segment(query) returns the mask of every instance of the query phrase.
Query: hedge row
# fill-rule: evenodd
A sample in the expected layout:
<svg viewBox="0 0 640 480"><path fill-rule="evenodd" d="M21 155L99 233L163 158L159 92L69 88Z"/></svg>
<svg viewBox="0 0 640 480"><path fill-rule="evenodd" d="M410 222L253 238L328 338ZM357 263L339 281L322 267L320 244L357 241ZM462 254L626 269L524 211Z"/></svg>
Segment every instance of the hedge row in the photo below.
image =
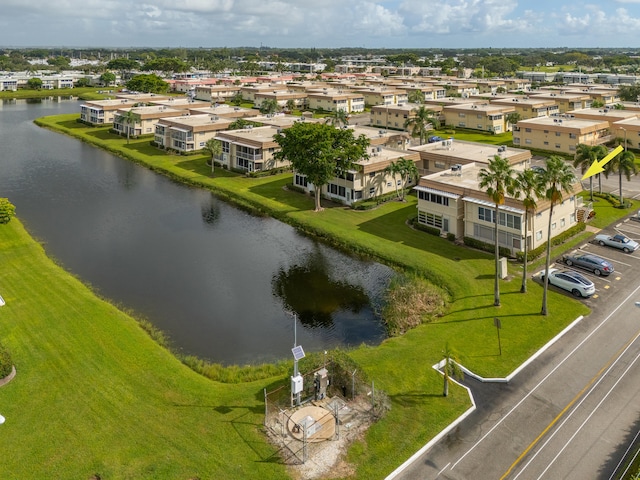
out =
<svg viewBox="0 0 640 480"><path fill-rule="evenodd" d="M554 247L563 243L574 236L582 232L586 229L586 223L580 222L562 233L556 236L551 239L551 246ZM548 241L534 249L527 252L527 263L537 258L546 252L547 245ZM517 252L516 257L520 262L524 262L524 252Z"/></svg>

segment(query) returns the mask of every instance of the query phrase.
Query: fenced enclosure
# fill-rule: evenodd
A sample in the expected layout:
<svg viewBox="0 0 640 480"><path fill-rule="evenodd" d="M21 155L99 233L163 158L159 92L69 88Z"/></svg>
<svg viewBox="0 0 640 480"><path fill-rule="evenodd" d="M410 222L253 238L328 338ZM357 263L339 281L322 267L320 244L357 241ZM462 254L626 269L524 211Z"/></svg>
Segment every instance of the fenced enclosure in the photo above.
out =
<svg viewBox="0 0 640 480"><path fill-rule="evenodd" d="M387 404L382 395L375 391L375 384L364 379L355 368L350 372L333 361L300 374L303 380L298 403L296 395L292 394L292 386L289 379L283 380L282 385L270 391L264 390L265 406L264 425L271 440L280 447L280 454L284 463L291 465L299 465L317 457L318 453L323 450L322 443L338 441L352 430L359 430L363 426L367 427L381 415Z"/></svg>

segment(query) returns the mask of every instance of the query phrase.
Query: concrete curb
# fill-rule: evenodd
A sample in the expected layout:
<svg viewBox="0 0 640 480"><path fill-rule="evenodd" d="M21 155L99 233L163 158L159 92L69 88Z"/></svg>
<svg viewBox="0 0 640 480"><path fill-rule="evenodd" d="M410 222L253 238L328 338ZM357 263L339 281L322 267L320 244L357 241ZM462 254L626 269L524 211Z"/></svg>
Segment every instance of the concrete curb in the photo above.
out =
<svg viewBox="0 0 640 480"><path fill-rule="evenodd" d="M450 380L454 382L467 390L472 406L415 453L395 470L388 475L384 480L392 480L401 473L418 458L431 448L456 427L476 409L476 404L470 389L453 379ZM537 351L515 370L505 378L484 378L472 372L463 366L459 364L458 365L465 374L481 382L507 383L524 369L561 338L585 317L580 316ZM431 367L435 369L442 374L441 369L444 365L444 359Z"/></svg>

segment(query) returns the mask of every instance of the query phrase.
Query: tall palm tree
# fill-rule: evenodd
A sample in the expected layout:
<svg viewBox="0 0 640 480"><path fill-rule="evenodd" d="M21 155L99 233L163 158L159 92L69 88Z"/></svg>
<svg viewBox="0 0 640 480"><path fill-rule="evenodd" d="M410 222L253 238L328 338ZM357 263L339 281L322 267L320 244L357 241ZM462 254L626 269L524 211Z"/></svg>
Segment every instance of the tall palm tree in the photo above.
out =
<svg viewBox="0 0 640 480"><path fill-rule="evenodd" d="M385 173L390 173L393 177L397 195L400 200L404 200L404 192L410 179L415 179L419 174L418 170L415 164L412 160L401 157L395 162L391 162L384 170ZM402 189L398 189L398 183L396 180L396 175L401 176Z"/></svg>
<svg viewBox="0 0 640 480"><path fill-rule="evenodd" d="M495 205L494 216L493 214L494 230L495 254L495 274L494 297L494 306L500 306L499 277L499 240L498 236L499 214L499 206L504 204L505 196L513 191L513 170L509 163L508 159L495 155L489 163L488 167L480 169L478 176L480 189L484 189Z"/></svg>
<svg viewBox="0 0 640 480"><path fill-rule="evenodd" d="M447 342L442 353L444 362L443 367L444 381L443 396L447 397L448 395L450 378L454 378L459 380L463 379L463 372L459 364L459 360L455 351L450 346L448 342Z"/></svg>
<svg viewBox="0 0 640 480"><path fill-rule="evenodd" d="M425 97L424 93L421 90L417 89L416 90L412 90L408 95L408 99L409 103L413 103L420 104L424 103Z"/></svg>
<svg viewBox="0 0 640 480"><path fill-rule="evenodd" d="M525 209L524 224L524 247L523 270L521 293L527 293L527 282L528 250L527 233L529 222L529 213L535 213L537 206L537 199L543 196L543 190L541 182L540 174L535 171L530 169L526 169L517 173L515 178L513 187L514 191L514 196L518 198L522 197L522 202Z"/></svg>
<svg viewBox="0 0 640 480"><path fill-rule="evenodd" d="M602 158L606 155L606 147L603 155L601 146L590 146L586 144L578 144L576 148L576 154L572 165L576 168L580 168L582 174L586 173L586 172L593 163L593 162ZM593 201L593 176L589 176L590 196L590 201Z"/></svg>
<svg viewBox="0 0 640 480"><path fill-rule="evenodd" d="M204 149L206 151L211 155L211 171L214 172L214 168L215 158L217 158L221 155L222 151L222 142L214 138L210 138L205 144Z"/></svg>
<svg viewBox="0 0 640 480"><path fill-rule="evenodd" d="M545 268L543 295L541 314L546 316L548 314L547 307L548 279L550 261L551 241L551 232L554 206L563 201L563 193L568 193L572 191L576 178L571 168L561 157L555 156L550 156L546 162L546 169L541 175L541 179L542 185L545 191L544 198L550 202Z"/></svg>
<svg viewBox="0 0 640 480"><path fill-rule="evenodd" d="M348 115L346 111L342 109L337 109L327 117L326 122L338 128L342 126L348 126Z"/></svg>
<svg viewBox="0 0 640 480"><path fill-rule="evenodd" d="M420 137L420 143L423 144L429 131L440 127L439 115L434 111L427 108L422 104L416 111L414 116L407 119L404 124L404 128L409 128L410 134L414 137Z"/></svg>
<svg viewBox="0 0 640 480"><path fill-rule="evenodd" d="M606 164L604 174L607 179L610 173L619 173L620 203L621 207L623 204L622 177L624 175L629 182L632 174L638 174L638 167L635 162L635 154L627 150L625 150L617 155Z"/></svg>
<svg viewBox="0 0 640 480"><path fill-rule="evenodd" d="M140 121L140 116L131 109L130 109L123 113L120 117L121 121L126 125L127 143L129 145L130 137L131 125L135 125L136 123Z"/></svg>

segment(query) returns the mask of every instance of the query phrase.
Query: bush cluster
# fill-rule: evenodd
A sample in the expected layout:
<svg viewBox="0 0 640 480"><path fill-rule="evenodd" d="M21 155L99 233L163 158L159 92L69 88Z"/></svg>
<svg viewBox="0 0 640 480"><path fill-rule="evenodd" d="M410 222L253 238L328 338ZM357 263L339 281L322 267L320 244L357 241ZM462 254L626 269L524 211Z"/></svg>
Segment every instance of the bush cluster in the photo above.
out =
<svg viewBox="0 0 640 480"><path fill-rule="evenodd" d="M4 378L10 374L12 370L13 364L9 351L0 343L0 379Z"/></svg>
<svg viewBox="0 0 640 480"><path fill-rule="evenodd" d="M469 237L465 236L463 240L465 245L469 247L474 248L485 251L491 253L495 253L495 245L492 243L487 243L474 238ZM505 247L499 247L499 255L505 257L512 257L511 250Z"/></svg>
<svg viewBox="0 0 640 480"><path fill-rule="evenodd" d="M586 229L586 223L580 222L562 233L551 239L551 246L553 247L561 244L576 235L582 232ZM534 249L527 252L527 263L537 258L546 252L547 242ZM520 262L524 262L524 252L517 252L516 257Z"/></svg>

